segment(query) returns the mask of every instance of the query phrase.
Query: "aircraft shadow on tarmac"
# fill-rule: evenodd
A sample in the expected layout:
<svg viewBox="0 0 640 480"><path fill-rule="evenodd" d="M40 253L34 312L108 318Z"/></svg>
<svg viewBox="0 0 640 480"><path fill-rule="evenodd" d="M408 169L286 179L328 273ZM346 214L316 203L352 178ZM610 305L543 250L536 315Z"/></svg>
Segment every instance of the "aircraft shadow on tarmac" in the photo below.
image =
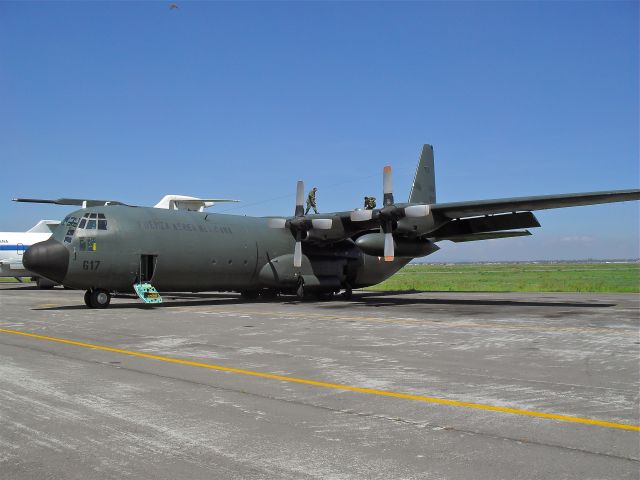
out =
<svg viewBox="0 0 640 480"><path fill-rule="evenodd" d="M148 310L156 308L167 308L197 306L209 306L268 304L294 305L299 304L321 304L324 310L348 310L351 306L366 307L421 306L437 305L491 307L550 307L597 308L614 307L616 303L604 303L588 301L578 302L539 300L541 301L518 299L518 300L479 298L431 298L417 297L411 294L426 292L406 291L386 291L384 292L355 292L350 300L344 301L337 299L333 301L301 301L292 296L260 301L242 299L239 295L214 293L175 293L163 294L166 302L156 305L147 305L140 303L134 295L116 295L120 299L130 299L131 303L112 303L108 309L135 309ZM68 310L87 309L83 303L75 305L34 308L34 310ZM486 292L468 292L472 293L488 293ZM428 292L436 294L440 292Z"/></svg>
<svg viewBox="0 0 640 480"><path fill-rule="evenodd" d="M614 303L599 303L587 301L579 302L555 301L544 300L539 301L533 300L516 300L481 298L419 298L408 296L409 295L419 293L430 293L434 294L443 293L449 294L453 292L441 292L433 291L429 292L407 291L386 291L384 292L364 292L358 295L354 295L351 302L361 306L368 306L375 307L386 306L419 305L486 306L506 306L521 307L525 306L538 307L582 307L586 308L601 307L611 307L617 305ZM463 295L466 293L492 293L490 292L455 292ZM400 295L404 296L401 298L393 298ZM343 305L335 305L340 309Z"/></svg>

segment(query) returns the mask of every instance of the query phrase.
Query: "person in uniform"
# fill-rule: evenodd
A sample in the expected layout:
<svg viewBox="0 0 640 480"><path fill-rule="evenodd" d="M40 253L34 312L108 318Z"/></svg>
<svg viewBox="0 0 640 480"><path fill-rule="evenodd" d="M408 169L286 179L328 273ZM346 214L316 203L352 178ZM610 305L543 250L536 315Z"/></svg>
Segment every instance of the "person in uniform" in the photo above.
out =
<svg viewBox="0 0 640 480"><path fill-rule="evenodd" d="M309 193L306 202L306 207L305 216L308 212L312 208L316 215L317 214L319 213L317 209L316 200L316 195L317 187L313 187L313 188Z"/></svg>
<svg viewBox="0 0 640 480"><path fill-rule="evenodd" d="M364 200L364 208L367 210L371 210L375 208L376 206L376 198L374 197L366 197L365 195Z"/></svg>

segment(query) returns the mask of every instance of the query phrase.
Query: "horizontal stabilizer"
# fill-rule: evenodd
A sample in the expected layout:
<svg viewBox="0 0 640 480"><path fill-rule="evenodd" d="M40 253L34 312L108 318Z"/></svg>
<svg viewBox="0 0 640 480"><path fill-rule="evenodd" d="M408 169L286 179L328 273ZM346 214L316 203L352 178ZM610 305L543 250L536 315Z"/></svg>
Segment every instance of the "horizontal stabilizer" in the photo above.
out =
<svg viewBox="0 0 640 480"><path fill-rule="evenodd" d="M457 243L474 241L495 239L525 236L530 236L531 234L527 229L522 231L491 232L462 235L453 235L449 237L435 238L434 241L448 240Z"/></svg>

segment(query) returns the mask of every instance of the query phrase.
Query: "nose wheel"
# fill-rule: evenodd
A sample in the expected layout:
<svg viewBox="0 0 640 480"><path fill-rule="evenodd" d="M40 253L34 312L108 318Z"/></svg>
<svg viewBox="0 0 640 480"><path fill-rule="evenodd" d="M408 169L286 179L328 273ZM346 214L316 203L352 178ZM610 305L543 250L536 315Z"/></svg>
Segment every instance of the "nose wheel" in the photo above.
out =
<svg viewBox="0 0 640 480"><path fill-rule="evenodd" d="M108 291L101 289L93 289L85 291L84 298L85 304L90 308L97 309L101 309L106 308L110 305L111 295Z"/></svg>

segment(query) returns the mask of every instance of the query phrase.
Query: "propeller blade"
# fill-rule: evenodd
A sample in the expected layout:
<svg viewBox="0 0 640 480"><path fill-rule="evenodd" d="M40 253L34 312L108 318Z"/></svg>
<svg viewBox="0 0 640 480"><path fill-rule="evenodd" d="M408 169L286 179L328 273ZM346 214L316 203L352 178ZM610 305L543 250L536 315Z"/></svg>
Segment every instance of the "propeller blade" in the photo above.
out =
<svg viewBox="0 0 640 480"><path fill-rule="evenodd" d="M302 263L302 249L301 242L296 240L294 252L293 264L295 268L300 268Z"/></svg>
<svg viewBox="0 0 640 480"><path fill-rule="evenodd" d="M296 203L295 216L304 216L304 182L300 180L297 182L296 197Z"/></svg>
<svg viewBox="0 0 640 480"><path fill-rule="evenodd" d="M323 230L328 230L332 228L332 219L312 219L311 222L312 222L312 226L314 229Z"/></svg>
<svg viewBox="0 0 640 480"><path fill-rule="evenodd" d="M387 262L394 260L394 245L393 236L391 232L384 234L384 260Z"/></svg>
<svg viewBox="0 0 640 480"><path fill-rule="evenodd" d="M383 174L383 194L384 201L383 199L384 206L388 206L394 203L393 197L392 174L392 167L388 165L384 167Z"/></svg>
<svg viewBox="0 0 640 480"><path fill-rule="evenodd" d="M355 221L355 222L371 220L373 216L373 210L355 210L350 213L350 217L351 221Z"/></svg>
<svg viewBox="0 0 640 480"><path fill-rule="evenodd" d="M268 218L267 221L267 226L270 228L275 228L282 229L286 227L286 219L282 218Z"/></svg>
<svg viewBox="0 0 640 480"><path fill-rule="evenodd" d="M414 218L421 217L427 217L430 213L430 206L425 204L426 205L414 205L405 207L404 212L405 216Z"/></svg>

